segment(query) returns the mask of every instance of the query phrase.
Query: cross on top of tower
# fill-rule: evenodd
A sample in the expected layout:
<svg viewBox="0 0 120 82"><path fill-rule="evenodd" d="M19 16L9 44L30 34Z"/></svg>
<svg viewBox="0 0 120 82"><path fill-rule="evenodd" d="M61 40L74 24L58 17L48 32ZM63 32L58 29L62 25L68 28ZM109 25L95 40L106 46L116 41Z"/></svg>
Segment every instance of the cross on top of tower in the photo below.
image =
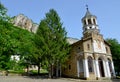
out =
<svg viewBox="0 0 120 82"><path fill-rule="evenodd" d="M86 8L88 12L88 5L86 3Z"/></svg>

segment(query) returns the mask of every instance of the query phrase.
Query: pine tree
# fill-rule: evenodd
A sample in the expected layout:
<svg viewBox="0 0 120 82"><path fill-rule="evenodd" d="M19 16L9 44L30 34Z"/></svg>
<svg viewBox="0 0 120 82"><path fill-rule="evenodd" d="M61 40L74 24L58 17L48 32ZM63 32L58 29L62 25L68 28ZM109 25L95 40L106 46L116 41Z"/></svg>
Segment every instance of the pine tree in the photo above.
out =
<svg viewBox="0 0 120 82"><path fill-rule="evenodd" d="M69 46L66 39L67 37L67 32L66 32L64 27L62 27L63 24L61 23L60 18L57 13L54 9L51 9L47 14L46 12L46 17L40 22L40 26L39 27L36 35L39 36L36 38L40 40L37 40L37 45L41 52L42 50L43 54L41 58L45 58L45 59L48 63L49 67L48 65L49 69L49 77L51 77L55 74L57 77L58 75L58 70L61 70L61 64L64 63L68 56L67 54L69 51ZM56 67L56 75L55 72L54 67L55 69ZM60 73L59 74L60 76Z"/></svg>

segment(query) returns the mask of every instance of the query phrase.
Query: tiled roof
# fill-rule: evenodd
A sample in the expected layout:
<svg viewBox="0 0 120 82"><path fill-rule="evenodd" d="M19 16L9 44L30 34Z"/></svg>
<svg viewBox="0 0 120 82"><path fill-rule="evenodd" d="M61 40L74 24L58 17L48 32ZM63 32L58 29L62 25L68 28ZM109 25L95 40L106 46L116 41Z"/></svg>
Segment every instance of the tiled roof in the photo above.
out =
<svg viewBox="0 0 120 82"><path fill-rule="evenodd" d="M76 38L74 38L68 37L67 40L69 44L72 44L80 40Z"/></svg>

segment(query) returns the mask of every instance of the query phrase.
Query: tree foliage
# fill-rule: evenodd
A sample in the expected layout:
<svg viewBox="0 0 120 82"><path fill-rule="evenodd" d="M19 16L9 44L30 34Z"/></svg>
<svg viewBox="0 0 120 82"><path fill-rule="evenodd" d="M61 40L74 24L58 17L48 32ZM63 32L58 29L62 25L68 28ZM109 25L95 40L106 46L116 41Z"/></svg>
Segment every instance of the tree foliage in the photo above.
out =
<svg viewBox="0 0 120 82"><path fill-rule="evenodd" d="M26 30L22 29L21 29L18 27L13 26L12 24L2 20L0 22L0 46L1 44L0 49L0 54L1 58L0 61L2 61L0 64L1 66L0 67L3 68L7 67L7 64L10 59L10 56L13 55L19 55L22 56L20 57L25 56L29 54L32 54L32 49L33 49L32 45L33 47L32 39L34 36L34 35Z"/></svg>
<svg viewBox="0 0 120 82"><path fill-rule="evenodd" d="M115 67L116 72L118 72L119 74L120 70L119 67L120 69L120 62L119 64L120 58L120 46L119 42L115 39L112 39L110 38L106 40L107 42L111 44L111 46L110 46L113 59Z"/></svg>
<svg viewBox="0 0 120 82"><path fill-rule="evenodd" d="M9 20L9 16L7 14L7 8L5 8L3 4L0 2L0 20L8 21Z"/></svg>
<svg viewBox="0 0 120 82"><path fill-rule="evenodd" d="M30 64L34 64L38 66L38 74L40 71L40 66L44 64L45 64L50 68L49 72L52 77L53 73L53 66L57 68L66 61L67 57L68 57L67 53L69 52L69 44L68 44L66 39L67 37L67 33L61 22L60 18L57 13L54 9L51 9L47 14L46 12L46 17L42 20L41 21L38 29L36 34L31 33L26 30L20 28L13 25L8 21L10 17L7 16L7 10L0 2L0 46L1 44L0 49L0 68L3 69L8 69L10 65L10 59L11 55L19 55L21 60L20 63L21 64L27 66ZM60 67L58 68L61 69Z"/></svg>
<svg viewBox="0 0 120 82"><path fill-rule="evenodd" d="M12 24L8 22L11 22L9 21L10 17L8 17L7 12L7 8L5 8L3 4L0 3L0 68L3 69L9 69L10 65L9 63L11 55L19 55L22 60L27 61L29 59L30 61L30 57L28 56L33 55L34 51L34 42L33 37L34 39L34 34L26 30L22 29L18 27L16 27Z"/></svg>
<svg viewBox="0 0 120 82"><path fill-rule="evenodd" d="M69 46L66 40L66 34L67 34L64 27L62 27L62 22L61 24L60 18L55 10L51 9L47 14L46 12L46 17L42 20L41 21L38 29L36 35L36 46L39 50L39 54L41 57L40 59L46 60L47 61L50 68L49 74L50 72L52 76L53 75L52 70L50 66L56 65L56 63L62 63L66 61L64 60L66 60L68 56L67 53L69 52L69 48L68 48Z"/></svg>

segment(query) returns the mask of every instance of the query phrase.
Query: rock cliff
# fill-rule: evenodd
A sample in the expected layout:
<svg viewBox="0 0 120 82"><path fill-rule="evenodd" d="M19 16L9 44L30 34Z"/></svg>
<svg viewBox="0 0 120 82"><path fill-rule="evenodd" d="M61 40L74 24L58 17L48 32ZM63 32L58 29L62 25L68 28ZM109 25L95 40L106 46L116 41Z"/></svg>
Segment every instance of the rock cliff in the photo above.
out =
<svg viewBox="0 0 120 82"><path fill-rule="evenodd" d="M15 26L18 26L31 32L36 33L38 26L39 25L35 23L34 24L32 20L22 14L20 14L18 15L13 17L12 22Z"/></svg>

